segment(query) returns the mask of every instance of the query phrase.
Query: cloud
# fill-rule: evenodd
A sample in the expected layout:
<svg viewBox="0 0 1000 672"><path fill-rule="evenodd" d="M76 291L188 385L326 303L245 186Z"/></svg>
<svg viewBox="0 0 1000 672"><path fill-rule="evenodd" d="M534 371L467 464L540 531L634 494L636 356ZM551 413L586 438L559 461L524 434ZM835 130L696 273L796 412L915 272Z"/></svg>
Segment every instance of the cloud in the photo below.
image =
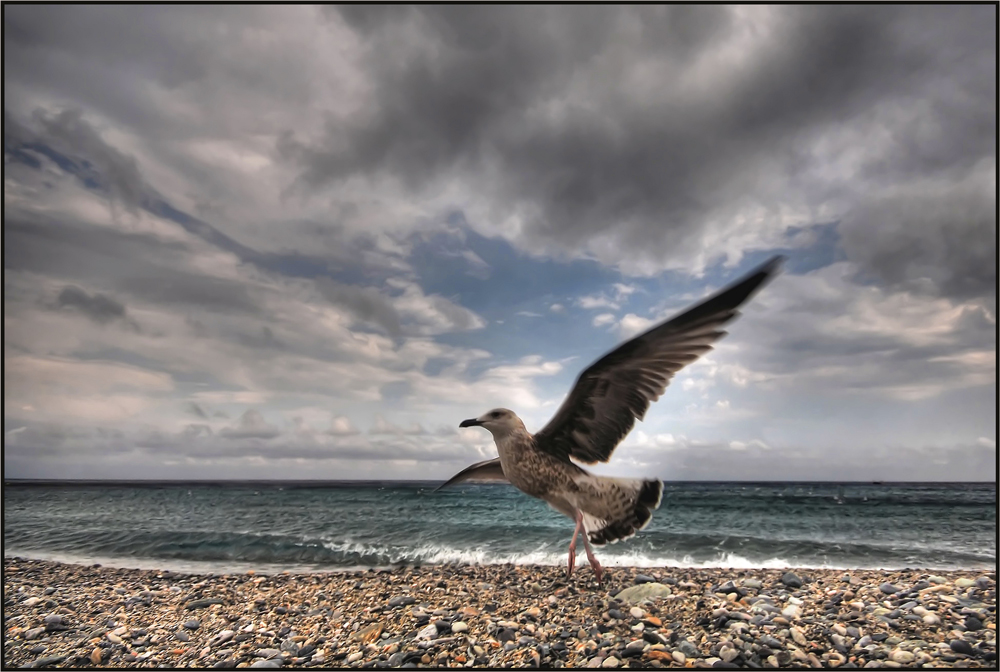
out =
<svg viewBox="0 0 1000 672"><path fill-rule="evenodd" d="M222 437L229 439L273 439L281 434L278 428L266 422L260 412L254 409L248 409L239 419L235 426L223 428L219 433Z"/></svg>
<svg viewBox="0 0 1000 672"><path fill-rule="evenodd" d="M657 320L642 317L632 313L628 313L619 321L619 332L623 338L629 338L643 332L656 324Z"/></svg>
<svg viewBox="0 0 1000 672"><path fill-rule="evenodd" d="M399 336L402 332L399 315L389 299L381 294L377 289L370 287L360 287L339 283L329 278L321 278L316 281L316 285L322 295L333 304L345 307L361 321L373 323L381 327L392 336Z"/></svg>
<svg viewBox="0 0 1000 672"><path fill-rule="evenodd" d="M360 430L357 429L346 416L337 416L331 420L330 427L325 431L332 436L351 436L359 434Z"/></svg>
<svg viewBox="0 0 1000 672"><path fill-rule="evenodd" d="M996 11L995 7L362 7L50 7L7 7L4 29L4 295L5 427L25 428L6 437L8 473L196 474L436 476L496 453L487 433L455 429L456 422L501 404L516 410L533 429L544 425L573 383L568 361L644 331L774 252L789 255L788 271L751 302L718 348L682 372L641 426L652 450L676 452L681 462L621 462L635 473L764 474L754 458L783 474L849 474L830 457L850 445L846 459L888 466L900 454L931 474L940 459L988 468L996 405Z"/></svg>
<svg viewBox="0 0 1000 672"><path fill-rule="evenodd" d="M299 166L301 183L317 189L359 179L395 182L416 196L426 195L448 180L461 180L472 197L465 204L466 215L480 230L501 233L527 250L586 255L635 271L666 266L701 270L708 261L782 244L790 227L813 223L817 214L834 218L853 212L852 199L910 184L915 173L934 174L947 181L954 166L995 159L995 33L991 8L722 7L594 8L349 8L327 9L332 21L341 20L371 47L358 62L371 88L355 115L329 115L324 133L311 135L290 130L278 146L283 158ZM835 134L847 118L855 130L848 155ZM867 176L859 191L849 170L855 166Z"/></svg>
<svg viewBox="0 0 1000 672"><path fill-rule="evenodd" d="M400 427L388 421L381 416L377 416L369 430L369 434L378 435L404 435L419 436L427 433L425 429L418 423L413 423L407 427Z"/></svg>
<svg viewBox="0 0 1000 672"><path fill-rule="evenodd" d="M599 327L614 323L616 318L613 314L609 313L602 313L594 317L592 321L592 326Z"/></svg>
<svg viewBox="0 0 1000 672"><path fill-rule="evenodd" d="M577 298L577 304L584 309L599 309L603 308L615 310L620 309L620 304L602 295L589 295Z"/></svg>
<svg viewBox="0 0 1000 672"><path fill-rule="evenodd" d="M204 419L208 419L208 415L200 405L194 402L189 401L185 405L185 409L190 413L200 418Z"/></svg>
<svg viewBox="0 0 1000 672"><path fill-rule="evenodd" d="M875 277L890 286L962 299L991 297L995 307L997 256L996 164L993 160L973 167L959 179L926 180L863 200L845 220L841 228L844 247L851 259L856 260L862 273Z"/></svg>
<svg viewBox="0 0 1000 672"><path fill-rule="evenodd" d="M57 306L77 310L89 318L100 324L106 324L117 319L124 319L126 312L125 306L121 303L106 295L99 293L91 295L77 286L71 285L63 288L56 301Z"/></svg>

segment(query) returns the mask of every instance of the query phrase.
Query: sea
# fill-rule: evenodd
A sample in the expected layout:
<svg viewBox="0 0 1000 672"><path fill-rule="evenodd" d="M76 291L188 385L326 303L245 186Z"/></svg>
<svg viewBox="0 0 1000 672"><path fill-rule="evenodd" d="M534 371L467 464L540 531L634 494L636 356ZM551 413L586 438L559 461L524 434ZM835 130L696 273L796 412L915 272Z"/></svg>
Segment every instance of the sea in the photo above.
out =
<svg viewBox="0 0 1000 672"><path fill-rule="evenodd" d="M205 573L260 572L313 572L443 564L564 564L573 522L506 484L465 484L435 492L436 482L28 482L6 481L3 494L4 555L87 564ZM648 527L631 539L594 549L604 566L669 567L901 569L996 569L996 483L805 483L665 482L662 503Z"/></svg>

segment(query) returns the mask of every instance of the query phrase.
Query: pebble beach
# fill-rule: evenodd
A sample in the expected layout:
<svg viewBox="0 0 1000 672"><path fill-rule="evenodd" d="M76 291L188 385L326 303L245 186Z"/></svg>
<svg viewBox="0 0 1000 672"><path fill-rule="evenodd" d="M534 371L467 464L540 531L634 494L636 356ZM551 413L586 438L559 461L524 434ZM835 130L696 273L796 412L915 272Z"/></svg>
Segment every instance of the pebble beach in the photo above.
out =
<svg viewBox="0 0 1000 672"><path fill-rule="evenodd" d="M224 669L302 667L399 668L462 667L703 668L770 667L825 668L996 667L996 574L972 571L774 570L609 567L602 587L586 567L567 580L564 568L547 566L443 565L326 573L201 575L68 564L18 558L4 558L4 667L188 667Z"/></svg>

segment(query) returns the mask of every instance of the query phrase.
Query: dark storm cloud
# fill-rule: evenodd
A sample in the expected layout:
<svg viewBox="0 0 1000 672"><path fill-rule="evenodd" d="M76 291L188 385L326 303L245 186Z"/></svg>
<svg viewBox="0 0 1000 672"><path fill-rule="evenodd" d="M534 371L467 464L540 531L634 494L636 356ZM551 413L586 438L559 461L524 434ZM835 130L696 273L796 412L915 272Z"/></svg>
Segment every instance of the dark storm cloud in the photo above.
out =
<svg viewBox="0 0 1000 672"><path fill-rule="evenodd" d="M996 157L996 7L639 7L355 7L332 8L368 42L366 66L376 95L373 104L353 118L330 117L326 138L300 138L290 131L278 145L284 155L300 163L302 182L316 186L361 175L393 178L417 191L442 177L460 175L472 180L498 220L521 211L527 215L526 239L578 251L592 238L614 229L618 245L637 254L682 255L715 215L746 199L774 209L788 195L810 207L858 189L866 194L918 176L957 181L956 171ZM926 260L950 265L935 278L944 293L974 291L990 278L981 269L996 257L978 250L996 247L981 239L980 208L975 208L976 221L953 237L944 259L925 253ZM888 133L888 147L863 160L860 175L825 175L827 158L812 155L821 135L843 129L857 134L846 142L864 150L875 133ZM924 251L958 213L945 209L936 220L908 229ZM892 217L905 222L910 209L902 206ZM977 269L960 270L971 255ZM889 246L876 235L876 249ZM891 266L876 259L875 269Z"/></svg>
<svg viewBox="0 0 1000 672"><path fill-rule="evenodd" d="M78 157L72 167L80 179L93 187L101 190L134 212L147 201L150 189L143 180L134 157L128 156L108 145L83 117L79 109L68 109L55 114L47 114L38 110L33 117L42 130L42 135L34 146L41 150L54 150L65 156Z"/></svg>
<svg viewBox="0 0 1000 672"><path fill-rule="evenodd" d="M997 218L995 172L990 183L950 187L944 194L922 190L872 199L862 204L841 226L843 247L865 273L888 285L918 291L929 289L951 297L966 299L997 296Z"/></svg>
<svg viewBox="0 0 1000 672"><path fill-rule="evenodd" d="M315 283L318 290L330 303L346 309L359 320L380 326L391 335L396 336L401 334L400 316L389 300L375 288L352 285L341 283L329 278L318 278Z"/></svg>
<svg viewBox="0 0 1000 672"><path fill-rule="evenodd" d="M185 270L191 249L183 243L168 241L151 235L83 225L37 213L11 208L4 214L4 270L23 271L109 286L122 293L155 303L198 306L214 311L256 313L260 310L245 284Z"/></svg>
<svg viewBox="0 0 1000 672"><path fill-rule="evenodd" d="M46 157L75 178L84 186L105 196L112 205L121 205L134 214L140 209L178 224L187 231L211 244L261 268L291 276L308 277L329 272L332 265L349 266L353 253L345 252L335 260L296 253L272 253L260 252L241 243L210 224L173 207L141 175L135 157L125 154L106 142L78 108L69 108L53 114L37 108L31 116L31 122L23 124L5 108L4 113L4 156L35 169L40 167L36 154Z"/></svg>
<svg viewBox="0 0 1000 672"><path fill-rule="evenodd" d="M74 285L63 287L57 299L57 305L62 308L70 308L78 311L99 324L106 324L117 319L124 319L126 312L124 305L110 297L100 293L89 294L82 289Z"/></svg>

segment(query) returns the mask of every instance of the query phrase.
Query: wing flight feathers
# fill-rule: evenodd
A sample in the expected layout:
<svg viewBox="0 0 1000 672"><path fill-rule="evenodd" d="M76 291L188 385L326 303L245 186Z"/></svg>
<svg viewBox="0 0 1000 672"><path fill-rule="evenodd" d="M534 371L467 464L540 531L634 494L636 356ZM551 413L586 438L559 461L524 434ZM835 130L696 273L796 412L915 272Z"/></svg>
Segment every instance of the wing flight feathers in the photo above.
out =
<svg viewBox="0 0 1000 672"><path fill-rule="evenodd" d="M783 259L778 255L731 286L673 318L622 344L596 361L581 373L569 395L548 425L535 435L538 448L567 460L571 457L586 463L605 462L634 425L636 419L642 419L651 404L662 395L673 376L681 369L712 349L714 343L727 334L720 328L739 314L737 308L776 273Z"/></svg>
<svg viewBox="0 0 1000 672"><path fill-rule="evenodd" d="M434 490L435 492L451 485L468 480L484 480L509 482L501 468L500 457L476 463L468 467L457 474Z"/></svg>

